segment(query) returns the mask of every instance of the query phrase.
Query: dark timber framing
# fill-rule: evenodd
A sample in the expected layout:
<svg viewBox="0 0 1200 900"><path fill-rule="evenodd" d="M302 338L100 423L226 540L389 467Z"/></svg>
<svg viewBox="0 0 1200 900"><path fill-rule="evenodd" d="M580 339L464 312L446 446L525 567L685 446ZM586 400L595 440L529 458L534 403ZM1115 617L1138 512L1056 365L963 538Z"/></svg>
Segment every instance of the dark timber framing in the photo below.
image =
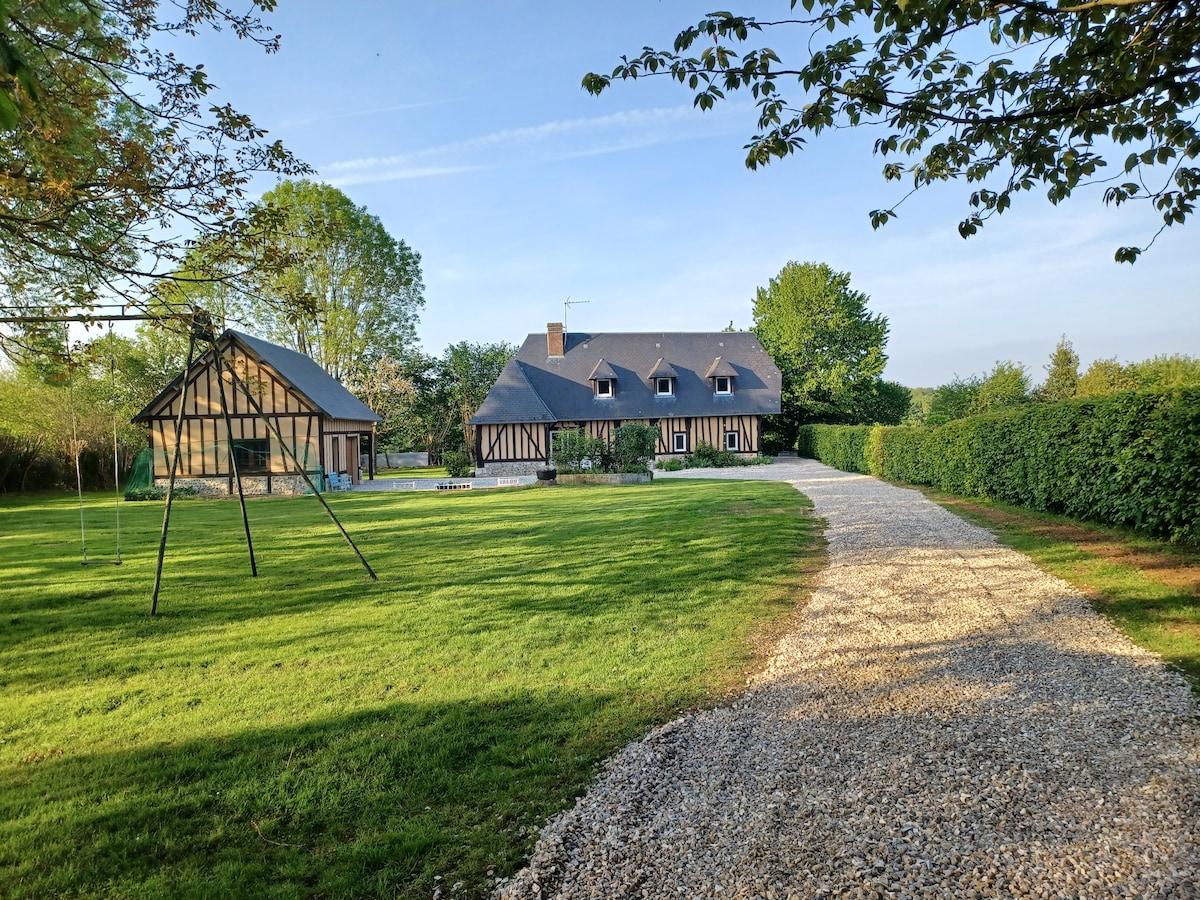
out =
<svg viewBox="0 0 1200 900"><path fill-rule="evenodd" d="M762 416L780 412L780 373L754 335L748 332L670 333L563 334L558 323L550 323L546 333L529 335L515 358L509 362L474 417L476 462L482 472L534 468L550 462L552 433L575 427L606 441L621 423L639 422L659 428L656 455L675 456L675 434L684 434L688 453L703 442L724 449L728 434L737 434L738 453L752 455L761 452ZM613 393L597 396L597 379L609 380ZM670 378L671 393L660 393L658 379Z"/></svg>
<svg viewBox="0 0 1200 900"><path fill-rule="evenodd" d="M178 436L181 453L179 477L232 495L235 485L233 450L224 440L266 441L269 449L266 465L245 474L263 492L304 489L299 470L314 475L343 471L356 484L360 479L358 459L365 450L368 456L367 477L374 477L374 433L380 418L306 356L240 332L228 331L214 340L224 365L217 364L213 352L206 352L133 419L147 426L156 483L167 478ZM247 386L245 391L224 390L236 378Z"/></svg>

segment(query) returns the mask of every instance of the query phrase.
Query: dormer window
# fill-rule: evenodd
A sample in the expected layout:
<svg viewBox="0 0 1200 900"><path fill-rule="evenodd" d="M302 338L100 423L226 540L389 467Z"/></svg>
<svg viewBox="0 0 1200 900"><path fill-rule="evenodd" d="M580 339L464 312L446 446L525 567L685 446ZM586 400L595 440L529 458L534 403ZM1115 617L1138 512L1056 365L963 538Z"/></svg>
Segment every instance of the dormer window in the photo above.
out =
<svg viewBox="0 0 1200 900"><path fill-rule="evenodd" d="M733 391L733 383L737 373L735 368L721 357L716 357L706 373L706 377L712 384L714 395L721 396L731 395Z"/></svg>
<svg viewBox="0 0 1200 900"><path fill-rule="evenodd" d="M610 399L614 397L617 378L617 372L604 359L600 359L590 374L589 379L593 385L594 397L598 399Z"/></svg>
<svg viewBox="0 0 1200 900"><path fill-rule="evenodd" d="M678 375L675 369L662 358L659 358L647 375L655 397L662 398L670 398L675 396L675 388Z"/></svg>

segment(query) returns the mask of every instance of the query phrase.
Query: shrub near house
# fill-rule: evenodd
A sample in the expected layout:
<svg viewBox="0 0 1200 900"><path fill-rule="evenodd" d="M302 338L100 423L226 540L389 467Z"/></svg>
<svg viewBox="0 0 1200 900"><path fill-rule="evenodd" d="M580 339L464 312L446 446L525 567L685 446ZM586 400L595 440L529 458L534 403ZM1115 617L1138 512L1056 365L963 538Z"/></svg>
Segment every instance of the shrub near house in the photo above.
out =
<svg viewBox="0 0 1200 900"><path fill-rule="evenodd" d="M606 441L588 434L581 429L571 429L555 433L552 443L552 457L555 468L562 474L576 474L588 472L617 473L649 473L649 463L653 456L659 432L657 428L641 423L626 423L613 430L611 440Z"/></svg>

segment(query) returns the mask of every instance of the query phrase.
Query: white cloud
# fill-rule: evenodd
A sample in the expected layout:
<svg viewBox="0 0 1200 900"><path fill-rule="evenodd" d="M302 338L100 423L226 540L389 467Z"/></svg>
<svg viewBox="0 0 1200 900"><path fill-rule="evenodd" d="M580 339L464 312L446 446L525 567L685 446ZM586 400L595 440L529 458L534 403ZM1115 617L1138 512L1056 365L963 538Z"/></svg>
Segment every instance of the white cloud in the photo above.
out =
<svg viewBox="0 0 1200 900"><path fill-rule="evenodd" d="M734 103L718 112L699 116L690 105L618 112L602 116L562 119L531 126L500 130L475 137L404 153L336 161L320 167L329 182L336 185L344 185L393 180L402 177L424 177L529 162L541 163L621 152L671 142L726 133L738 125L732 120L741 111ZM443 166L422 166L421 162L432 159L442 160Z"/></svg>
<svg viewBox="0 0 1200 900"><path fill-rule="evenodd" d="M479 166L405 166L398 163L391 166L333 177L324 179L327 183L340 188L354 185L415 179L452 175L484 168Z"/></svg>

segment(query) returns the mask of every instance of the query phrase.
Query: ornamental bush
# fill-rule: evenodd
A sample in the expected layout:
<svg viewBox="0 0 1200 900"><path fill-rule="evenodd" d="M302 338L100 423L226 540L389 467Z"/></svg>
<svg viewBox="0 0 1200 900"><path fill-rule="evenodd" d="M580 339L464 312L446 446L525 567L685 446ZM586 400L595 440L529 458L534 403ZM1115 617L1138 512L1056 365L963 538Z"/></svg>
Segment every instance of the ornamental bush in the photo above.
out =
<svg viewBox="0 0 1200 900"><path fill-rule="evenodd" d="M467 477L471 474L472 466L468 454L464 451L447 451L443 453L442 462L450 476L456 478Z"/></svg>
<svg viewBox="0 0 1200 900"><path fill-rule="evenodd" d="M1048 512L1120 526L1182 542L1200 545L1200 388L1183 388L1164 392L1118 394L1037 405L962 419L939 426L864 427L819 425L802 427L797 449L802 454L847 471L866 472L889 480L934 486L952 493L985 497Z"/></svg>
<svg viewBox="0 0 1200 900"><path fill-rule="evenodd" d="M649 425L630 421L616 428L608 449L611 458L610 462L611 470L618 473L645 473L649 471L649 462L653 458L659 435L659 429Z"/></svg>
<svg viewBox="0 0 1200 900"><path fill-rule="evenodd" d="M653 457L658 436L658 429L642 423L629 422L615 428L610 442L589 435L580 429L569 429L555 433L552 443L552 457L557 471L564 474L577 474L585 472L620 473L649 473L649 462Z"/></svg>

